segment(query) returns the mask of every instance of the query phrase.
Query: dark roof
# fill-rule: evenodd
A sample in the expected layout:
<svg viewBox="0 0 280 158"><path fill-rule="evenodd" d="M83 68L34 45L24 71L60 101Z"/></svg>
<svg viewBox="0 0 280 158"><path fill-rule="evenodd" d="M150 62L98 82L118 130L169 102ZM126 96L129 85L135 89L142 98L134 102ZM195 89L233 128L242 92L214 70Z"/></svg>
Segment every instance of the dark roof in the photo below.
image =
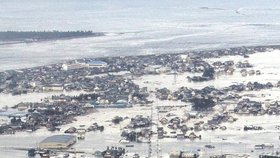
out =
<svg viewBox="0 0 280 158"><path fill-rule="evenodd" d="M49 137L48 137L41 142L40 144L43 143L67 143L73 140L74 139L76 139L76 136L72 135L54 135Z"/></svg>

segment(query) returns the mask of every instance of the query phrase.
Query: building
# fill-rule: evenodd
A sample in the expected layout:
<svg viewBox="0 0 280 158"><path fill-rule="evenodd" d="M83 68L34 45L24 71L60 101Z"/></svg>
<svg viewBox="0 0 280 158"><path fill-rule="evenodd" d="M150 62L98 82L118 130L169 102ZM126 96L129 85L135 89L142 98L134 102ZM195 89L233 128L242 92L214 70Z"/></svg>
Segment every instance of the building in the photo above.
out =
<svg viewBox="0 0 280 158"><path fill-rule="evenodd" d="M79 139L85 139L86 129L84 128L79 128L78 130L77 128L78 138Z"/></svg>
<svg viewBox="0 0 280 158"><path fill-rule="evenodd" d="M188 152L182 151L180 152L172 152L169 156L169 158L198 158L199 156L200 155L196 152Z"/></svg>
<svg viewBox="0 0 280 158"><path fill-rule="evenodd" d="M115 107L118 108L125 108L129 106L128 102L124 100L119 100L115 103Z"/></svg>
<svg viewBox="0 0 280 158"><path fill-rule="evenodd" d="M24 111L28 109L29 107L29 105L28 104L20 103L17 105L18 111Z"/></svg>
<svg viewBox="0 0 280 158"><path fill-rule="evenodd" d="M93 60L88 62L87 63L88 67L106 67L107 65L107 63L99 60Z"/></svg>
<svg viewBox="0 0 280 158"><path fill-rule="evenodd" d="M78 63L77 62L73 63L69 64L71 63L66 64L68 63L62 64L61 69L65 71L70 70L80 69L83 68L87 67L87 65L83 63Z"/></svg>
<svg viewBox="0 0 280 158"><path fill-rule="evenodd" d="M60 91L60 92L64 90L64 89L63 85L59 84L54 84L46 86L43 87L43 91L47 92L50 91Z"/></svg>
<svg viewBox="0 0 280 158"><path fill-rule="evenodd" d="M41 142L39 144L39 148L42 149L66 149L70 147L71 145L75 144L77 140L76 136L72 135L54 135L49 137L48 137Z"/></svg>
<svg viewBox="0 0 280 158"><path fill-rule="evenodd" d="M126 101L124 100L119 100L114 104L108 104L104 103L106 104L101 104L94 102L92 104L94 108L129 108L133 106Z"/></svg>
<svg viewBox="0 0 280 158"><path fill-rule="evenodd" d="M180 56L181 60L184 60L182 61L187 62L190 58L187 54L183 54Z"/></svg>

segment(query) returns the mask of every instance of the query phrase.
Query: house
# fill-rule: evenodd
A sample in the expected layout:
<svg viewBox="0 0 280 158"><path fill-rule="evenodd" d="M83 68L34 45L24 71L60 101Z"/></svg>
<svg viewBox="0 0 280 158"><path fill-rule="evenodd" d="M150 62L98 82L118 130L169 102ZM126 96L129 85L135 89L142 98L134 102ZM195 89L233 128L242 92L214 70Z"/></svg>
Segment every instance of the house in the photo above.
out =
<svg viewBox="0 0 280 158"><path fill-rule="evenodd" d="M55 135L48 137L44 139L44 140L39 143L39 148L42 149L66 149L70 147L71 145L75 144L77 140L76 136L72 135Z"/></svg>
<svg viewBox="0 0 280 158"><path fill-rule="evenodd" d="M124 100L119 100L115 103L115 107L118 108L125 108L129 106L128 102Z"/></svg>
<svg viewBox="0 0 280 158"><path fill-rule="evenodd" d="M178 140L185 139L186 138L184 133L177 133L177 138Z"/></svg>
<svg viewBox="0 0 280 158"><path fill-rule="evenodd" d="M53 84L51 85L45 86L43 87L43 91L47 91L45 92L52 91L63 91L64 89L63 85L59 84Z"/></svg>
<svg viewBox="0 0 280 158"><path fill-rule="evenodd" d="M29 107L29 105L24 103L19 103L17 106L18 111L24 111L28 109Z"/></svg>
<svg viewBox="0 0 280 158"><path fill-rule="evenodd" d="M197 152L193 152L181 151L179 152L174 152L170 153L169 158L198 158L199 157L199 153Z"/></svg>

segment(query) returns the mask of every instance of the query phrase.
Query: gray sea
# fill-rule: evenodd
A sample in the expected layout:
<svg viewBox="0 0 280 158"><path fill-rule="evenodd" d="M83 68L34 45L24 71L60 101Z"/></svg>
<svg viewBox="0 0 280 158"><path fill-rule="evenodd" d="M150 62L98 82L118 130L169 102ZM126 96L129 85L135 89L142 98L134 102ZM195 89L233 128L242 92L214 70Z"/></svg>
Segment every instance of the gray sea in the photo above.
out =
<svg viewBox="0 0 280 158"><path fill-rule="evenodd" d="M0 31L13 30L34 30L38 31L47 30L49 31L54 30L66 31L71 30L90 30L98 32L107 32L105 37L78 39L55 41L51 41L36 43L27 43L8 45L0 45L0 71L42 65L52 63L62 62L66 60L85 57L92 57L147 54L166 53L174 53L197 49L211 49L240 46L274 44L278 44L280 32L280 1L276 0L168 0L54 0L0 0Z"/></svg>

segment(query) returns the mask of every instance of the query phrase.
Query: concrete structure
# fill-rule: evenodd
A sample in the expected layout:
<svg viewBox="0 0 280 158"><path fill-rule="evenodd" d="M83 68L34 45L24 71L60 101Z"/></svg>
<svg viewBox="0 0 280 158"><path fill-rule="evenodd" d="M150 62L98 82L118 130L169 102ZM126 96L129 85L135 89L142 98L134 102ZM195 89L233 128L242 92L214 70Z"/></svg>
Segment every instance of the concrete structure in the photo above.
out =
<svg viewBox="0 0 280 158"><path fill-rule="evenodd" d="M72 135L54 135L49 137L48 137L41 142L39 144L39 148L42 149L66 149L70 147L71 145L75 144L77 140L76 136Z"/></svg>

